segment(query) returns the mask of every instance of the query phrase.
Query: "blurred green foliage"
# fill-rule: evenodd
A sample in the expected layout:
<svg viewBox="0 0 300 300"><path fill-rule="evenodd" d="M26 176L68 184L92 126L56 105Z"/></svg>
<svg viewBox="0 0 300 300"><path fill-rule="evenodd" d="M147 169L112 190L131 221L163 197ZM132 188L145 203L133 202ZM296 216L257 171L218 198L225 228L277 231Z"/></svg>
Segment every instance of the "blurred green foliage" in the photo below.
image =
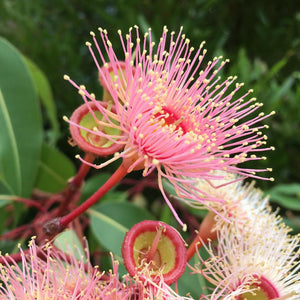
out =
<svg viewBox="0 0 300 300"><path fill-rule="evenodd" d="M221 54L231 60L223 75L238 75L240 81L245 82L245 90L253 88L255 97L264 104L263 110L266 114L273 110L278 113L264 122L271 127L267 132L270 145L275 146L276 151L267 154L269 160L254 163L257 168L272 167L275 183L259 181L258 185L266 190L279 183L300 182L300 124L300 3L296 0L286 3L279 0L269 1L223 0L195 0L191 1L177 0L154 1L146 0L134 1L116 0L95 0L91 1L61 0L44 1L34 0L1 0L0 5L0 35L6 38L41 69L41 74L36 76L47 76L52 90L47 91L48 98L54 99L61 128L58 145L61 151L68 155L73 155L78 151L67 144L68 126L60 120L63 115L69 115L82 101L71 86L62 79L63 74L67 73L78 82L84 84L98 95L102 92L97 80L97 71L85 45L85 41L90 39L89 30L96 31L99 26L107 29L116 52L121 53L117 28L125 32L135 23L144 31L151 26L154 38L160 36L164 24L171 30L177 31L181 25L195 48L203 40L207 40L208 57ZM53 134L55 119L44 112L44 128L49 131L49 141L55 140Z"/></svg>

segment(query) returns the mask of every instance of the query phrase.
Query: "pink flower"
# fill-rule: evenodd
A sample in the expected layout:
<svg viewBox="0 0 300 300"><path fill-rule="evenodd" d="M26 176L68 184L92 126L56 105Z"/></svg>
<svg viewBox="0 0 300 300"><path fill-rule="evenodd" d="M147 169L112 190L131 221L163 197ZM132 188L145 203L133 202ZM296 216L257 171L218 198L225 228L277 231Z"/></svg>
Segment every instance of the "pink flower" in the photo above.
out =
<svg viewBox="0 0 300 300"><path fill-rule="evenodd" d="M92 268L90 264L86 263L83 258L79 261L72 255L68 255L47 244L43 247L39 247L35 244L35 240L33 237L29 244L29 253L28 255L20 248L22 263L21 267L11 258L8 256L4 259L4 263L0 265L0 279L2 283L0 290L0 299L16 299L20 300L35 299L43 300L74 299L87 300L100 299L97 295L99 290L98 283L100 275L97 268Z"/></svg>
<svg viewBox="0 0 300 300"><path fill-rule="evenodd" d="M34 236L29 243L29 250L23 251L20 246L21 262L21 266L10 256L1 257L2 264L0 264L0 300L25 300L33 299L44 300L129 300L156 299L169 300L192 299L187 297L181 297L166 284L163 276L155 280L145 274L140 274L133 278L128 274L124 275L120 281L119 272L119 262L113 259L111 253L112 263L112 269L105 274L100 272L97 267L92 267L88 261L89 255L87 250L87 259L82 257L78 261L73 254L67 254L48 244L41 247L37 247Z"/></svg>
<svg viewBox="0 0 300 300"><path fill-rule="evenodd" d="M262 191L255 187L255 183L253 180L251 183L243 181L241 177L233 173L218 170L213 172L215 176L221 178L218 180L212 180L208 181L201 179L197 182L197 188L202 191L204 191L208 196L206 206L211 208L211 210L224 217L227 221L231 219L238 220L243 227L245 221L258 214L262 214L269 210L268 203L269 197L264 196ZM224 199L223 203L210 200L213 199Z"/></svg>
<svg viewBox="0 0 300 300"><path fill-rule="evenodd" d="M178 195L193 202L205 204L208 196L202 190L205 200L199 196L199 190L195 185L198 179L211 180L217 177L210 171L217 170L224 170L246 177L262 178L255 173L268 170L247 169L236 165L249 160L266 159L258 155L263 151L273 149L273 147L265 147L267 137L260 131L264 127L260 122L267 117L261 113L249 119L249 115L263 105L254 98L247 98L252 89L240 96L234 96L244 84L235 83L236 77L231 76L222 81L218 73L228 60L222 61L222 57L216 57L205 66L202 66L206 52L203 42L197 50L190 46L190 40L182 34L182 28L177 36L173 31L169 36L166 26L157 45L153 42L150 29L142 38L136 25L134 31L131 27L124 40L119 30L121 43L124 53L124 61L119 60L114 51L106 30L99 28L102 44L98 43L95 33L91 32L96 51L93 50L91 43L86 43L96 64L101 81L112 97L116 113L111 112L98 104L93 94L88 93L84 86L79 86L66 75L65 79L75 86L86 103L95 103L103 116L103 121L123 133L109 140L124 145L124 150L106 163L93 167L100 168L121 157L128 171L142 169L145 177L156 168L158 172L158 184L166 201L179 223L183 226L163 188L162 179L166 178L173 184ZM109 138L109 133L82 128L79 124L68 122L92 134ZM223 201L217 198L212 201ZM116 121L118 125L111 121Z"/></svg>
<svg viewBox="0 0 300 300"><path fill-rule="evenodd" d="M200 273L211 283L216 287L209 299L213 300L222 299L226 300L259 299L275 299L282 300L287 299L294 300L299 299L300 291L300 265L298 260L300 252L300 236L290 236L291 229L286 226L276 214L266 214L253 215L241 228L239 220L232 220L231 224L219 220L218 225L218 243L216 247L211 244L204 246L211 258L204 260L198 253L201 264L191 269L196 273Z"/></svg>
<svg viewBox="0 0 300 300"><path fill-rule="evenodd" d="M189 297L182 297L175 292L164 280L164 276L162 274L155 277L149 276L149 271L151 274L151 269L144 268L142 271L138 272L132 277L128 274L123 275L121 280L119 280L119 274L118 272L119 262L113 259L112 255L111 253L113 267L108 274L109 278L101 284L101 292L98 294L101 300L155 300L153 299L162 300L182 300L187 299L193 300Z"/></svg>
<svg viewBox="0 0 300 300"><path fill-rule="evenodd" d="M104 300L123 300L139 299L139 295L143 292L140 292L141 287L143 291L143 285L139 286L138 287L138 283L134 282L132 278L128 275L123 276L123 280L121 282L119 279L119 262L113 259L113 255L110 253L112 261L112 269L107 273L108 278L104 281L101 281L100 286L100 290L98 294L99 299Z"/></svg>
<svg viewBox="0 0 300 300"><path fill-rule="evenodd" d="M205 192L208 196L206 205L210 210L201 223L198 231L197 236L189 246L187 253L188 260L190 260L195 253L201 246L209 240L216 240L218 229L216 226L217 215L221 216L224 222L234 222L242 227L251 219L256 218L258 215L265 216L269 214L270 208L268 204L268 197L264 197L263 192L257 188L256 189L254 180L250 183L242 181L239 175L217 170L213 173L223 179L209 181L200 179L197 184L198 189ZM212 201L213 197L215 199L221 199L225 202ZM219 222L218 227L223 225Z"/></svg>

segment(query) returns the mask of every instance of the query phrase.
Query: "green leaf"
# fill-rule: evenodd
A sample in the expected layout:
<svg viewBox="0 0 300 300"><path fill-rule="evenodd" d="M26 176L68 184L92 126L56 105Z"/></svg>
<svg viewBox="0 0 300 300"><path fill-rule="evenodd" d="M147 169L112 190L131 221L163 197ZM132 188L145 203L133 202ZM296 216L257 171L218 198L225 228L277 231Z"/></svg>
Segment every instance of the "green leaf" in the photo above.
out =
<svg viewBox="0 0 300 300"><path fill-rule="evenodd" d="M164 222L169 224L173 218L172 212L171 211L167 204L163 204L160 211L161 211L161 213L159 219Z"/></svg>
<svg viewBox="0 0 300 300"><path fill-rule="evenodd" d="M289 184L281 184L276 186L269 191L275 191L280 193L291 194L298 194L298 197L300 197L300 184L296 183L293 183Z"/></svg>
<svg viewBox="0 0 300 300"><path fill-rule="evenodd" d="M189 292L194 299L198 299L201 294L206 295L210 294L210 293L215 287L209 282L205 279L199 270L201 266L201 261L200 257L205 261L212 256L207 250L206 247L201 247L199 250L199 255L197 252L187 264L196 269L195 270L194 273L189 266L187 266L184 274L178 281L179 295L183 295Z"/></svg>
<svg viewBox="0 0 300 300"><path fill-rule="evenodd" d="M39 189L44 191L53 193L57 192L65 187L67 183L68 179L74 176L76 171L74 166L70 159L58 150L49 146L45 144L42 146L42 150L41 157L39 163L39 167L35 187Z"/></svg>
<svg viewBox="0 0 300 300"><path fill-rule="evenodd" d="M0 195L6 195L4 194L11 195L13 194L13 191L9 189L11 188L6 184L4 180L1 180L1 177L0 180Z"/></svg>
<svg viewBox="0 0 300 300"><path fill-rule="evenodd" d="M41 116L37 96L28 70L24 62L20 53L8 42L0 37L0 103L0 179L5 186L13 194L25 197L29 197L31 193L37 171L42 139L42 131Z"/></svg>
<svg viewBox="0 0 300 300"><path fill-rule="evenodd" d="M288 93L295 81L295 79L291 76L287 78L286 79L280 86L274 85L276 86L272 91L269 98L268 108L274 110L279 110L281 105L283 105L284 95Z"/></svg>
<svg viewBox="0 0 300 300"><path fill-rule="evenodd" d="M52 92L51 87L46 76L36 64L27 57L23 57L31 74L36 91L41 100L47 114L52 127L52 134L50 137L50 144L54 145L58 138L60 134L59 129L59 124L57 118L57 112Z"/></svg>
<svg viewBox="0 0 300 300"><path fill-rule="evenodd" d="M81 198L81 202L89 198L97 190L110 178L111 174L109 173L102 173L101 171L101 173L88 179L85 183L83 187ZM110 202L123 202L127 200L128 196L127 192L121 191L116 191L115 188L111 188L113 189L109 191L102 197L101 198L101 203L109 201Z"/></svg>
<svg viewBox="0 0 300 300"><path fill-rule="evenodd" d="M207 283L203 276L200 274L191 274L191 269L187 266L185 271L183 275L179 278L178 283L179 294L181 295L185 295L189 293L194 299L200 298L199 297L199 295L203 294L207 294ZM192 266L199 262L199 259L195 258L197 256L195 254L195 257L193 257L189 263Z"/></svg>
<svg viewBox="0 0 300 300"><path fill-rule="evenodd" d="M237 63L238 70L237 74L239 74L239 77L241 81L247 84L251 79L251 73L252 67L250 62L247 56L246 50L243 48L242 48L239 50Z"/></svg>
<svg viewBox="0 0 300 300"><path fill-rule="evenodd" d="M2 193L0 195L0 207L4 206L5 205L11 201L16 199L19 197L15 195L13 195Z"/></svg>
<svg viewBox="0 0 300 300"><path fill-rule="evenodd" d="M270 199L271 201L275 202L288 209L300 211L300 184L294 183L290 184L281 184L274 187L265 193L270 195Z"/></svg>
<svg viewBox="0 0 300 300"><path fill-rule="evenodd" d="M89 209L88 212L90 214L91 226L92 231L99 242L102 245L108 250L112 252L118 256L121 256L121 247L124 237L126 233L132 226L141 221L147 219L155 219L148 211L134 205L126 202L127 203L105 203L98 205L92 209Z"/></svg>
<svg viewBox="0 0 300 300"><path fill-rule="evenodd" d="M76 259L80 260L82 256L86 257L86 255L82 246L79 239L76 234L73 230L67 229L69 230L66 230L61 233L55 238L54 245L66 253L73 255Z"/></svg>
<svg viewBox="0 0 300 300"><path fill-rule="evenodd" d="M10 199L10 194L9 196L7 195L2 195L1 193L0 198L0 208L4 206L8 203L9 203Z"/></svg>
<svg viewBox="0 0 300 300"><path fill-rule="evenodd" d="M293 229L292 234L295 235L299 233L300 233L300 217L298 216L294 216L284 217L283 215L283 220L284 224L288 226Z"/></svg>
<svg viewBox="0 0 300 300"><path fill-rule="evenodd" d="M284 57L273 65L271 69L270 69L266 75L265 80L267 81L269 80L279 73L279 72L288 62L290 57L286 56Z"/></svg>
<svg viewBox="0 0 300 300"><path fill-rule="evenodd" d="M151 27L147 21L144 15L140 14L138 14L137 17L138 24L144 34L147 32L148 32L149 28ZM156 42L156 39L152 31L151 33L152 37L152 41Z"/></svg>

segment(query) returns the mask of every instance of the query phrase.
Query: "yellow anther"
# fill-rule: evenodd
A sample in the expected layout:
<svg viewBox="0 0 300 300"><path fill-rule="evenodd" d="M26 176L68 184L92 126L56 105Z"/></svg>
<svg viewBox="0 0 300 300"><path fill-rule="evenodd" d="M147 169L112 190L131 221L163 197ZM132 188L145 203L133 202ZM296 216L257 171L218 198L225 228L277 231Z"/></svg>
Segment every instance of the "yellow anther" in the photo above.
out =
<svg viewBox="0 0 300 300"><path fill-rule="evenodd" d="M153 159L152 162L152 164L156 166L159 165L159 160L155 159Z"/></svg>

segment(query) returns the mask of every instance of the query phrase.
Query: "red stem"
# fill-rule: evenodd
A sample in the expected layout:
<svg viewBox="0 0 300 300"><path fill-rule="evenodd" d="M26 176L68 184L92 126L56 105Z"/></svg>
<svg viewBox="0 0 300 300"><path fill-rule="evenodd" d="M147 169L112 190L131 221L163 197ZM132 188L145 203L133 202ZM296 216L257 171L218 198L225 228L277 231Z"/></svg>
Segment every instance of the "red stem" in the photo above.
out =
<svg viewBox="0 0 300 300"><path fill-rule="evenodd" d="M70 180L68 183L68 187L65 191L65 197L59 208L57 215L58 216L60 216L64 214L68 206L73 199L78 190L81 186L87 174L90 169L90 166L84 163L82 163L76 175L72 178ZM94 154L89 153L85 153L84 160L90 163L94 161L95 157Z"/></svg>
<svg viewBox="0 0 300 300"><path fill-rule="evenodd" d="M12 199L14 201L23 203L29 206L32 206L36 208L41 211L45 212L45 208L39 203L31 199L28 199L20 197L17 197Z"/></svg>
<svg viewBox="0 0 300 300"><path fill-rule="evenodd" d="M202 248L200 247L208 241L206 240L205 242L202 237L200 240L201 236L198 234L192 242L187 250L187 261L189 261L193 256L196 252L196 249Z"/></svg>
<svg viewBox="0 0 300 300"><path fill-rule="evenodd" d="M187 261L189 261L200 247L204 244L208 242L209 240L213 240L217 239L217 231L212 229L214 229L215 221L215 213L213 212L209 212L205 217L202 222L199 228L199 231L197 235L192 242L187 250Z"/></svg>
<svg viewBox="0 0 300 300"><path fill-rule="evenodd" d="M70 213L67 215L63 216L60 220L60 226L65 227L72 221L77 217L87 210L87 209L93 205L103 196L113 187L123 178L126 176L127 172L127 167L126 169L122 163L119 168L112 175L93 195L79 206Z"/></svg>
<svg viewBox="0 0 300 300"><path fill-rule="evenodd" d="M8 254L10 255L5 255L0 257L0 264L5 264L5 261L9 263L11 261L13 261L17 263L22 261L22 257L21 252L16 252L18 253ZM30 253L30 250L28 249L24 250L23 252L25 255Z"/></svg>
<svg viewBox="0 0 300 300"><path fill-rule="evenodd" d="M25 224L13 229L10 231L5 233L0 236L0 240L10 239L11 240L18 238L19 238L20 235L29 229L33 228L32 227L32 224Z"/></svg>

